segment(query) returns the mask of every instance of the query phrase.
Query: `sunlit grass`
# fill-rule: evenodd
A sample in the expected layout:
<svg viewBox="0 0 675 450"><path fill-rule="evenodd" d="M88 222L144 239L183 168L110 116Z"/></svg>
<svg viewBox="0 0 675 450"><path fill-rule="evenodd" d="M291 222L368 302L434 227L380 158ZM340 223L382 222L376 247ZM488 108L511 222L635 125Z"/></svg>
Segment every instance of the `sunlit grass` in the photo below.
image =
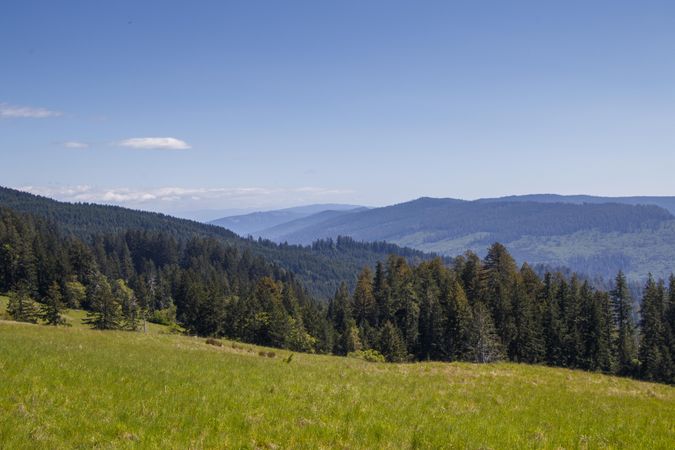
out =
<svg viewBox="0 0 675 450"><path fill-rule="evenodd" d="M223 341L223 347L208 345L201 339L159 333L99 332L78 327L62 328L4 322L0 324L0 440L3 448L141 447L146 448L487 448L669 448L675 440L675 391L672 387L576 371L514 364L479 365L454 363L382 364L329 356L297 354L286 364L287 351L271 350L276 356L260 356L258 347Z"/></svg>

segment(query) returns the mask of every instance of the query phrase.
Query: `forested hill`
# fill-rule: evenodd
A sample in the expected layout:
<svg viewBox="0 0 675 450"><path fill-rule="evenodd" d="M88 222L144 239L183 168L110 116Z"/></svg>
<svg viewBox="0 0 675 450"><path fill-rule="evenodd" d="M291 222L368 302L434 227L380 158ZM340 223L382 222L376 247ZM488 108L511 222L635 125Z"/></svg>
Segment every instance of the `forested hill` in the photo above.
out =
<svg viewBox="0 0 675 450"><path fill-rule="evenodd" d="M632 205L654 205L668 210L671 214L675 214L675 196L637 196L615 197L608 197L585 195L568 195L546 194L530 194L528 195L518 195L495 198L490 198L480 199L481 202L512 202L516 201L521 202L556 203L565 203L582 204L586 203L593 204L612 203Z"/></svg>
<svg viewBox="0 0 675 450"><path fill-rule="evenodd" d="M343 280L351 287L359 271L366 266L374 267L375 263L393 253L404 256L412 263L430 259L434 256L420 251L381 242L363 243L346 238L319 241L310 246L281 245L265 240L244 239L224 228L156 213L134 210L120 207L94 204L62 202L12 189L0 187L0 205L17 212L28 213L48 220L58 225L60 232L87 240L96 235L139 230L161 232L181 242L192 237L209 237L236 248L241 251L248 251L253 255L262 257L267 261L293 273L297 280L316 298L326 299L332 296Z"/></svg>
<svg viewBox="0 0 675 450"><path fill-rule="evenodd" d="M469 249L481 254L493 242L505 243L518 261L569 267L575 271L595 276L610 277L619 270L626 272L631 279L643 280L649 272L659 276L668 276L675 256L675 218L666 210L656 205L635 205L615 203L576 203L496 200L466 201L453 199L422 198L392 206L332 215L323 220L312 217L301 219L308 226L300 227L296 221L261 232L262 236L271 238L275 241L304 244L318 239L342 235L365 241L382 240L400 245L454 257ZM287 233L278 232L285 228Z"/></svg>

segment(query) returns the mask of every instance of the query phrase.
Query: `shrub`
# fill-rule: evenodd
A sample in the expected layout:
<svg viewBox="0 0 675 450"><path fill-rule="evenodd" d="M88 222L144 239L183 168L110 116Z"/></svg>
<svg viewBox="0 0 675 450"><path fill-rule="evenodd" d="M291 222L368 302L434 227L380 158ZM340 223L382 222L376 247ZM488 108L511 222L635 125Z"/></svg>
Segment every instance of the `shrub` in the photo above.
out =
<svg viewBox="0 0 675 450"><path fill-rule="evenodd" d="M362 350L351 352L346 356L353 358L360 359L370 362L386 362L385 357L381 353L376 350L370 349Z"/></svg>

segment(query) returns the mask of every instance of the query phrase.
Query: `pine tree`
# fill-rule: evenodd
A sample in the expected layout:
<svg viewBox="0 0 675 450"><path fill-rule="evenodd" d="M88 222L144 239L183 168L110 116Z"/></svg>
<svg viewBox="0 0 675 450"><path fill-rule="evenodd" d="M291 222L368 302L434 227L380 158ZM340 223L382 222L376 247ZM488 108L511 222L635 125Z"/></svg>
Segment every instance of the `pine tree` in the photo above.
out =
<svg viewBox="0 0 675 450"><path fill-rule="evenodd" d="M122 316L121 327L127 330L134 331L137 330L143 317L143 314L137 299L133 290L128 286L124 280L118 278L113 285L113 294L117 302L120 304Z"/></svg>
<svg viewBox="0 0 675 450"><path fill-rule="evenodd" d="M112 330L121 328L121 308L114 296L110 284L105 276L99 274L95 278L88 290L88 301L91 309L88 313L84 323L91 325L93 329L106 330Z"/></svg>
<svg viewBox="0 0 675 450"><path fill-rule="evenodd" d="M16 321L23 322L36 323L39 316L39 312L35 302L30 298L29 284L22 281L18 283L16 290L10 293L7 311L10 317Z"/></svg>
<svg viewBox="0 0 675 450"><path fill-rule="evenodd" d="M43 303L41 309L41 317L47 324L56 326L65 324L66 322L62 315L65 307L62 296L60 287L57 282L53 282L48 291L47 296L43 299Z"/></svg>
<svg viewBox="0 0 675 450"><path fill-rule="evenodd" d="M543 321L544 338L546 351L546 363L550 365L562 366L564 362L564 351L563 342L564 332L558 297L559 286L565 286L565 281L561 279L558 284L551 273L547 273L544 279L543 302L544 302Z"/></svg>
<svg viewBox="0 0 675 450"><path fill-rule="evenodd" d="M455 280L447 293L447 304L446 306L447 326L445 334L446 350L448 357L452 360L459 360L468 358L470 351L470 346L471 332L473 320L473 314L467 298L461 284Z"/></svg>
<svg viewBox="0 0 675 450"><path fill-rule="evenodd" d="M544 356L544 344L533 300L529 295L522 281L518 280L514 285L512 293L512 300L514 320L516 332L509 351L509 355L512 360L520 362L535 363L542 361Z"/></svg>
<svg viewBox="0 0 675 450"><path fill-rule="evenodd" d="M615 347L618 373L622 375L632 375L635 371L637 355L637 349L635 331L633 319L632 302L625 275L620 271L617 275L615 281L615 287L611 292L611 296L614 309L614 318L617 329L617 335Z"/></svg>
<svg viewBox="0 0 675 450"><path fill-rule="evenodd" d="M350 354L348 353L359 351L363 349L362 341L360 336L359 329L356 323L353 319L349 319L347 323L346 331L342 333L340 341L341 341L340 345L343 350L344 354Z"/></svg>
<svg viewBox="0 0 675 450"><path fill-rule="evenodd" d="M648 380L663 380L669 378L669 350L666 344L666 327L664 322L665 302L665 289L662 281L657 284L650 273L644 289L641 310L640 333L641 337L639 350L640 370L641 377Z"/></svg>
<svg viewBox="0 0 675 450"><path fill-rule="evenodd" d="M495 243L489 249L484 261L483 269L481 273L481 280L482 284L481 299L489 309L502 344L508 351L511 347L511 342L515 338L516 330L512 308L512 293L517 275L515 262L504 246L499 243Z"/></svg>
<svg viewBox="0 0 675 450"><path fill-rule="evenodd" d="M404 341L399 330L391 321L386 321L382 327L380 337L379 350L389 362L400 362L407 359L407 354Z"/></svg>
<svg viewBox="0 0 675 450"><path fill-rule="evenodd" d="M370 269L366 267L362 271L358 277L353 297L352 304L353 317L359 327L363 327L367 324L371 325L375 325L377 321L377 306L373 292L372 275Z"/></svg>
<svg viewBox="0 0 675 450"><path fill-rule="evenodd" d="M481 363L488 363L497 361L503 358L502 344L499 341L492 318L487 307L479 301L474 307L470 346L472 359L476 362Z"/></svg>

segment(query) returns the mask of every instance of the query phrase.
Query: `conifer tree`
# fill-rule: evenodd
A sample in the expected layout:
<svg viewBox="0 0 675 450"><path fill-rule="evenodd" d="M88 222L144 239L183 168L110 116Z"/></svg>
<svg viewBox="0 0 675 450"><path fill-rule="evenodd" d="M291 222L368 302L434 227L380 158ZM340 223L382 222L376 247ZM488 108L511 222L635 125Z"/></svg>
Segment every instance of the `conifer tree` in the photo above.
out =
<svg viewBox="0 0 675 450"><path fill-rule="evenodd" d="M447 327L445 335L446 349L448 355L451 360L462 359L467 358L470 352L470 344L473 319L472 311L461 284L455 280L452 284L448 293L447 308Z"/></svg>
<svg viewBox="0 0 675 450"><path fill-rule="evenodd" d="M662 380L670 377L670 356L666 341L666 327L664 322L665 302L666 295L664 286L662 282L656 282L650 273L644 289L641 310L640 335L641 336L639 352L640 368L641 377L648 380Z"/></svg>
<svg viewBox="0 0 675 450"><path fill-rule="evenodd" d="M512 294L512 300L514 320L516 332L509 351L509 355L512 360L521 362L536 363L542 361L544 356L544 344L533 299L529 295L522 281L518 280L514 283Z"/></svg>
<svg viewBox="0 0 675 450"><path fill-rule="evenodd" d="M362 341L360 336L359 329L354 319L348 319L346 330L342 333L340 341L341 341L341 347L343 350L344 354L350 354L348 353L359 351L363 349Z"/></svg>
<svg viewBox="0 0 675 450"><path fill-rule="evenodd" d="M489 309L499 336L502 343L507 350L510 348L516 332L512 308L512 290L515 283L517 273L515 262L504 246L499 243L495 243L489 249L484 261L481 277L482 286L481 299Z"/></svg>
<svg viewBox="0 0 675 450"><path fill-rule="evenodd" d="M380 353L390 362L399 362L403 361L407 358L407 354L404 342L399 330L391 321L386 321L382 327L379 346Z"/></svg>
<svg viewBox="0 0 675 450"><path fill-rule="evenodd" d="M36 323L39 316L39 311L36 304L31 298L28 283L22 281L17 284L16 290L10 293L7 312L12 319L16 321L23 322Z"/></svg>
<svg viewBox="0 0 675 450"><path fill-rule="evenodd" d="M95 329L104 330L112 330L121 328L121 309L119 304L114 296L109 282L105 276L98 274L91 285L88 290L88 302L91 308L83 322L90 325Z"/></svg>
<svg viewBox="0 0 675 450"><path fill-rule="evenodd" d="M41 307L41 318L49 325L64 325L66 322L62 315L65 307L62 296L60 287L57 282L53 282L50 287Z"/></svg>
<svg viewBox="0 0 675 450"><path fill-rule="evenodd" d="M372 275L370 269L366 267L359 274L353 297L352 306L353 317L359 327L363 327L367 324L371 325L375 325L377 321L377 306L373 292Z"/></svg>
<svg viewBox="0 0 675 450"><path fill-rule="evenodd" d="M550 365L562 366L564 363L564 349L563 344L564 334L563 323L561 316L558 291L560 287L565 286L564 280L559 280L558 284L551 273L546 273L544 281L544 286L543 297L544 305L543 320L544 338L546 350L546 363Z"/></svg>
<svg viewBox="0 0 675 450"><path fill-rule="evenodd" d="M113 285L113 294L116 300L120 305L121 309L122 319L121 324L122 328L132 331L137 331L143 316L141 309L134 291L128 286L124 280L118 278Z"/></svg>
<svg viewBox="0 0 675 450"><path fill-rule="evenodd" d="M616 276L614 289L610 292L614 309L614 318L617 329L617 334L615 348L618 373L622 375L629 375L634 374L637 356L637 349L634 323L633 318L632 301L625 276L621 270Z"/></svg>
<svg viewBox="0 0 675 450"><path fill-rule="evenodd" d="M502 347L489 311L483 303L479 302L474 306L470 346L472 359L476 362L481 363L488 363L497 361L503 358L503 352Z"/></svg>

